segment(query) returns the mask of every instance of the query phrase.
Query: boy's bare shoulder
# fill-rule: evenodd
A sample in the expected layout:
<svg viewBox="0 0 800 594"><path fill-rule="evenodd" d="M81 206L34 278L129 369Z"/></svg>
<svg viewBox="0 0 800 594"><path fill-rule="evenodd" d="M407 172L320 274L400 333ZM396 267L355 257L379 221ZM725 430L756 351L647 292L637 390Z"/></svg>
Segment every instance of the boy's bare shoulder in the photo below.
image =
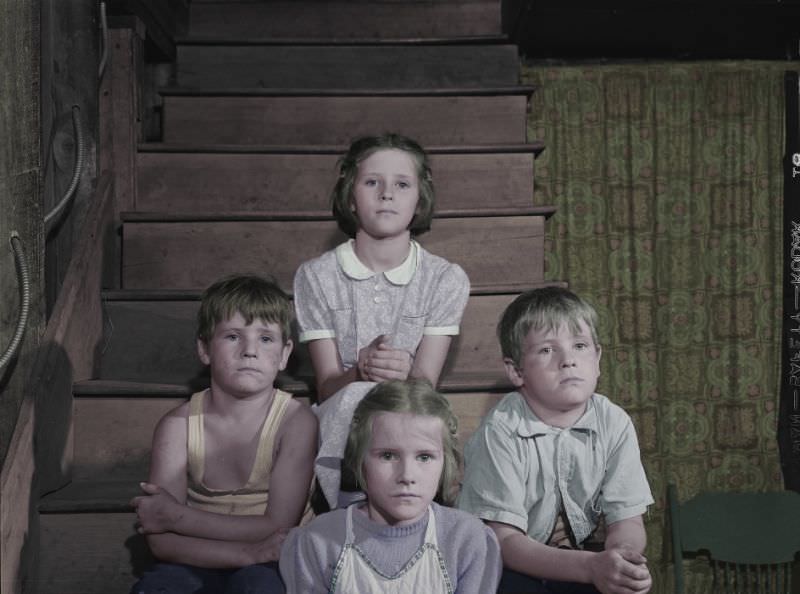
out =
<svg viewBox="0 0 800 594"><path fill-rule="evenodd" d="M293 397L288 403L283 422L283 427L291 427L292 431L303 428L312 428L316 429L318 423L317 418L311 410L308 404Z"/></svg>
<svg viewBox="0 0 800 594"><path fill-rule="evenodd" d="M188 400L170 410L161 417L156 428L156 431L170 430L174 427L185 426L189 411L189 402Z"/></svg>

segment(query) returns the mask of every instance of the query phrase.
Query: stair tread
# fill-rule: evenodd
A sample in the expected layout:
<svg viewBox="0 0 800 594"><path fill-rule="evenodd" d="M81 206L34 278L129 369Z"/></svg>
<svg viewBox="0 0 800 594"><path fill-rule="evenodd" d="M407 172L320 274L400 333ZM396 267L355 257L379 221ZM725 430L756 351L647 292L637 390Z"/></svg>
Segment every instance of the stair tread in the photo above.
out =
<svg viewBox="0 0 800 594"><path fill-rule="evenodd" d="M137 148L138 152L155 153L216 153L275 154L282 155L299 154L342 155L348 147L344 145L256 145L170 143L148 142L139 144ZM538 155L545 149L545 143L541 140L534 140L524 143L426 146L425 150L429 155L442 154L485 154L508 153L531 153Z"/></svg>
<svg viewBox="0 0 800 594"><path fill-rule="evenodd" d="M202 293L200 289L116 289L112 290L104 290L102 294L105 301L175 301L199 301ZM566 287L566 283L562 281L544 281L536 283L527 282L523 283L505 283L501 285L474 287L470 288L470 295L507 294L520 293L530 289L547 286L561 286ZM291 291L287 292L291 297Z"/></svg>
<svg viewBox="0 0 800 594"><path fill-rule="evenodd" d="M511 86L487 86L440 88L402 88L382 89L378 88L362 89L336 89L332 88L312 89L253 88L248 87L242 88L186 87L172 86L162 87L157 91L163 96L211 96L218 97L241 96L272 97L351 97L361 97L378 96L383 97L438 96L486 96L509 95L532 95L538 88L534 85L515 85Z"/></svg>
<svg viewBox="0 0 800 594"><path fill-rule="evenodd" d="M177 384L131 381L108 379L93 379L80 381L73 383L73 392L76 397L104 396L106 397L139 395L145 397L186 397L207 386L192 386L188 384ZM513 388L503 374L492 371L470 371L449 374L440 381L438 389L445 393L453 392L490 391L502 390L509 391ZM288 378L282 382L277 382L281 388L291 393L308 393L309 387L305 381Z"/></svg>
<svg viewBox="0 0 800 594"><path fill-rule="evenodd" d="M502 44L509 44L509 35L470 35L447 37L402 37L386 38L364 37L340 38L342 37L318 38L301 37L293 38L258 37L242 38L226 36L211 36L190 35L175 37L176 45L255 46L389 46L465 45Z"/></svg>
<svg viewBox="0 0 800 594"><path fill-rule="evenodd" d="M78 480L73 481L64 487L41 498L39 504L39 512L44 513L117 512L133 512L129 504L132 497L142 494L137 481L132 479L115 479L111 480L99 478ZM141 481L146 477L139 477Z"/></svg>
<svg viewBox="0 0 800 594"><path fill-rule="evenodd" d="M240 211L214 212L127 212L121 213L121 220L126 223L147 222L166 222L215 221L247 221L332 220L333 216L330 211L318 211L304 210L291 212ZM527 207L485 208L442 210L437 210L434 214L434 218L500 217L511 216L544 216L548 218L558 210L553 204Z"/></svg>

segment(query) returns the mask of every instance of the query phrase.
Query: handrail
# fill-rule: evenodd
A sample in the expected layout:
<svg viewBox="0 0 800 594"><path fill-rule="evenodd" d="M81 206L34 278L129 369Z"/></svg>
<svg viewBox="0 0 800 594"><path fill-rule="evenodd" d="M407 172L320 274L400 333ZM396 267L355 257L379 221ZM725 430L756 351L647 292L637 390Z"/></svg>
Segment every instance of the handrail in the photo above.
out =
<svg viewBox="0 0 800 594"><path fill-rule="evenodd" d="M76 141L77 146L75 162L72 179L64 195L60 201L44 218L45 230L46 234L49 233L59 216L64 210L77 189L86 156L86 151L80 114L80 107L77 105L72 105L72 118Z"/></svg>
<svg viewBox="0 0 800 594"><path fill-rule="evenodd" d="M6 350L0 358L0 372L5 366L14 356L22 340L26 328L30 305L30 283L28 267L20 237L16 231L12 231L10 241L15 258L21 292L21 303L20 312L16 329L13 337Z"/></svg>

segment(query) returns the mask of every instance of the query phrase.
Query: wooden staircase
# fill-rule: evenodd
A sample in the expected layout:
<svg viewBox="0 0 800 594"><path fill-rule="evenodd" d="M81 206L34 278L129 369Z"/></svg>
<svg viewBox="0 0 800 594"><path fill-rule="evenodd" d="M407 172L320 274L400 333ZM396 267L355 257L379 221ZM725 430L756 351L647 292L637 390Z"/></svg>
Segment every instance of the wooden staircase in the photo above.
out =
<svg viewBox="0 0 800 594"><path fill-rule="evenodd" d="M518 85L518 52L502 35L500 0L382 1L193 1L189 34L178 42L172 83L162 90L161 140L137 145L129 178L117 178L118 188L131 188L126 211L120 214L121 253L112 276L120 280L103 293L104 338L93 379L74 383L71 483L41 499L39 564L34 591L44 594L127 593L137 574L151 561L144 539L133 532L134 517L127 505L146 476L152 431L159 417L209 381L194 351L194 324L200 291L218 277L238 271L271 275L288 291L297 265L344 240L329 214L328 193L335 180L337 158L355 135L395 131L416 138L431 152L438 211L431 231L419 238L430 251L462 265L473 282L460 336L453 343L440 384L459 415L461 440L472 432L482 416L510 387L504 375L494 328L501 310L522 290L544 283L544 225L555 208L534 202L534 159L544 147L540 141L526 138L526 117L532 88ZM313 400L313 380L306 350L299 347L279 384L299 397Z"/></svg>

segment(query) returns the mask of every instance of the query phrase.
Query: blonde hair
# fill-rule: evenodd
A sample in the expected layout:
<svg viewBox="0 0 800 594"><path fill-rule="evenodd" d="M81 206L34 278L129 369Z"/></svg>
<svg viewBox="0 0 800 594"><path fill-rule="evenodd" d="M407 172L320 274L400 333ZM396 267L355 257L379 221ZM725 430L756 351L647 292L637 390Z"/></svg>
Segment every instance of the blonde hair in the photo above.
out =
<svg viewBox="0 0 800 594"><path fill-rule="evenodd" d="M597 313L590 304L568 289L553 286L534 289L521 294L506 308L497 326L497 333L503 357L510 359L519 367L524 353L525 338L531 329L537 331L541 330L554 331L565 322L572 332L578 333L581 321L589 328L595 345L599 346L597 331Z"/></svg>
<svg viewBox="0 0 800 594"><path fill-rule="evenodd" d="M455 499L461 459L457 442L457 420L446 398L434 389L428 380L416 379L404 381L394 380L381 383L372 388L356 407L351 425L346 447L344 462L354 475L359 485L364 486L363 462L371 441L373 420L377 414L386 412L405 413L439 418L443 424L442 441L444 462L436 497L438 501L450 505Z"/></svg>

